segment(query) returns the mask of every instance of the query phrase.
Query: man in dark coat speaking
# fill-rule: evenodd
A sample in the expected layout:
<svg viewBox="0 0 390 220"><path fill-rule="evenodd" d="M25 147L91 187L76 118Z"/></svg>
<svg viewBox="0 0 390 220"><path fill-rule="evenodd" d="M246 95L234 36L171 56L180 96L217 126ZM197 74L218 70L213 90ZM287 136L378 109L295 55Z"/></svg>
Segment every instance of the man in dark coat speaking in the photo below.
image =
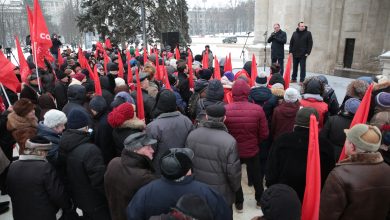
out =
<svg viewBox="0 0 390 220"><path fill-rule="evenodd" d="M268 43L272 43L271 46L271 57L272 63L279 63L280 67L280 74L283 75L284 71L284 43L285 45L287 40L287 36L286 32L285 32L280 29L280 25L278 23L274 24L274 31L268 39Z"/></svg>
<svg viewBox="0 0 390 220"><path fill-rule="evenodd" d="M300 65L300 80L301 84L305 79L306 73L306 59L310 54L312 49L313 43L311 32L307 30L307 26L305 26L304 22L299 22L296 30L293 34L290 41L289 51L290 55L292 52L293 58L293 68L292 81L290 82L296 82L297 80L298 65Z"/></svg>

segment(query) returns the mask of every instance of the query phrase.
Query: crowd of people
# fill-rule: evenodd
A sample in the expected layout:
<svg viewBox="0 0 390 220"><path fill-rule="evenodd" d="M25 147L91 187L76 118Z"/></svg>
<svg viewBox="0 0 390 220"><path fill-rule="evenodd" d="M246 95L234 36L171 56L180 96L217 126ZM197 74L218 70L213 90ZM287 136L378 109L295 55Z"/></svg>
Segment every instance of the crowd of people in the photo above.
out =
<svg viewBox="0 0 390 220"><path fill-rule="evenodd" d="M241 212L245 211L242 184L242 164L246 164L249 187L254 187L256 205L265 215L253 219L301 219L301 205L305 194L310 115L315 115L318 121L322 192L321 196L320 219L389 219L390 203L390 81L383 76L365 77L352 81L347 88L345 97L340 104L325 76L304 77L300 91L291 87L287 88L278 63L272 64L270 74L259 72L252 86L252 64L249 60L237 74L225 69L225 61L220 62L221 80L215 74L210 47L206 46L204 53L194 56L183 49L178 56L171 52L154 48L147 58L132 47L128 49L132 58L127 61L126 51L115 47L105 49L109 60L100 52L82 52L92 69L97 68L102 95L95 93L95 81L88 70L82 67L77 53L69 49L59 54L65 61L63 65L48 63L46 69L39 68L37 76L34 64L29 65L33 73L28 76L28 83L23 83L18 94L6 89L10 104L4 101L0 121L0 144L3 156L0 183L2 194L8 194L11 199L14 220L91 219L95 220L188 219L210 220L215 219L227 220L233 218L233 211ZM374 84L367 124L360 124L350 127L353 118L370 84ZM156 77L161 67L168 72L163 79ZM344 146L347 158L337 162ZM8 211L8 203L1 203L0 211ZM202 66L205 55L208 62L208 69ZM145 119L139 117L140 107L144 110ZM142 100L137 92L139 86L142 93ZM15 147L19 154L13 155Z"/></svg>

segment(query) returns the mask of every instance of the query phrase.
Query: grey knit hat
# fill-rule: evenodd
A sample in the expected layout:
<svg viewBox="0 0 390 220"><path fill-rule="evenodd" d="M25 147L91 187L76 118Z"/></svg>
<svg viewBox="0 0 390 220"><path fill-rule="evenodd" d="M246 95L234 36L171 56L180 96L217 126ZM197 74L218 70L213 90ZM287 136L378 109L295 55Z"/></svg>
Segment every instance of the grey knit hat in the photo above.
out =
<svg viewBox="0 0 390 220"><path fill-rule="evenodd" d="M152 138L148 137L146 133L142 132L138 132L129 136L124 140L124 144L125 148L131 151L137 150L142 148L143 147L148 145L152 145L157 143L157 140Z"/></svg>

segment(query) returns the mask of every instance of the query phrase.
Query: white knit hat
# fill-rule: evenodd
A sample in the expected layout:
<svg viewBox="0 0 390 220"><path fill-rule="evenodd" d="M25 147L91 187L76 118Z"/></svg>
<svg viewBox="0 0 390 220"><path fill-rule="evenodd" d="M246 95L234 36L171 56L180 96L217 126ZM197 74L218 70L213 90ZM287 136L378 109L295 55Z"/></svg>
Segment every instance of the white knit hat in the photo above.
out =
<svg viewBox="0 0 390 220"><path fill-rule="evenodd" d="M294 88L288 88L285 92L284 96L284 100L288 103L295 103L299 98L299 94L298 90L297 90Z"/></svg>
<svg viewBox="0 0 390 220"><path fill-rule="evenodd" d="M62 124L66 124L67 122L67 118L65 114L61 111L53 109L45 113L44 118L43 124L46 126L50 128L54 128L59 125Z"/></svg>
<svg viewBox="0 0 390 220"><path fill-rule="evenodd" d="M127 84L126 83L125 80L119 77L118 77L114 79L116 80L115 81L116 87L122 86Z"/></svg>

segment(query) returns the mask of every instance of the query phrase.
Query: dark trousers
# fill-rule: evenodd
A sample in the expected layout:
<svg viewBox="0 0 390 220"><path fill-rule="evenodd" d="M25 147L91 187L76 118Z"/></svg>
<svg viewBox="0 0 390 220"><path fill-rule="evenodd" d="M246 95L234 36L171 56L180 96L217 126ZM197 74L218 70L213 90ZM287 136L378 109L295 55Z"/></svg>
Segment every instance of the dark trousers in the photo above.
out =
<svg viewBox="0 0 390 220"><path fill-rule="evenodd" d="M241 164L245 163L247 167L247 171L248 179L252 180L253 182L254 187L255 191L255 197L256 201L260 201L261 196L264 190L263 187L263 181L261 177L261 171L260 167L259 154L258 154L251 158L240 158ZM242 187L240 187L238 191L236 193L236 199L235 203L243 203L244 199Z"/></svg>
<svg viewBox="0 0 390 220"><path fill-rule="evenodd" d="M298 65L300 65L300 80L298 81L303 82L305 80L306 74L306 56L302 56L304 57L294 57L293 60L293 69L292 80L297 80Z"/></svg>
<svg viewBox="0 0 390 220"><path fill-rule="evenodd" d="M272 63L276 63L277 62L280 66L280 73L283 77L284 71L284 58L272 58L271 61L272 59Z"/></svg>

